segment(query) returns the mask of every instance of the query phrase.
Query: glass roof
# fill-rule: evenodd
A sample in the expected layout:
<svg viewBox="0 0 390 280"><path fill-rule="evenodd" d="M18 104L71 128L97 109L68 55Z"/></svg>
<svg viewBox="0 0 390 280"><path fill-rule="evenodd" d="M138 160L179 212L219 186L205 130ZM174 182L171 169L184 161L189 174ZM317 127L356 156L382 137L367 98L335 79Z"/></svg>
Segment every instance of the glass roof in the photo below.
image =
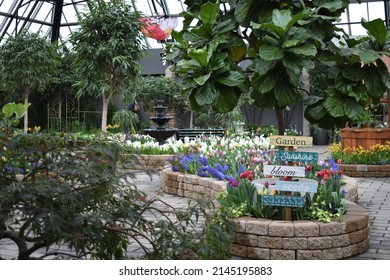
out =
<svg viewBox="0 0 390 280"><path fill-rule="evenodd" d="M78 28L77 15L88 11L87 0L0 0L0 43L9 36L14 36L22 30L27 29L33 32L40 32L49 38L53 41L58 39L64 41L73 30ZM162 17L163 16L176 16L185 9L184 0L128 0L127 2L135 7L139 11L148 16Z"/></svg>
<svg viewBox="0 0 390 280"><path fill-rule="evenodd" d="M14 36L22 30L27 29L33 32L40 32L49 38L53 41L58 39L63 42L73 30L78 28L77 15L88 11L87 0L0 0L0 43L9 36ZM346 32L352 35L361 35L365 34L365 30L360 26L360 19L363 18L370 20L377 18L382 18L389 26L390 0L363 0L361 4L354 3L350 5L349 9L342 15L340 24ZM176 17L187 8L183 0L125 0L145 15L159 17L165 16ZM161 45L154 39L149 40L150 48L161 48ZM181 29L181 23L179 19L179 24L177 29Z"/></svg>

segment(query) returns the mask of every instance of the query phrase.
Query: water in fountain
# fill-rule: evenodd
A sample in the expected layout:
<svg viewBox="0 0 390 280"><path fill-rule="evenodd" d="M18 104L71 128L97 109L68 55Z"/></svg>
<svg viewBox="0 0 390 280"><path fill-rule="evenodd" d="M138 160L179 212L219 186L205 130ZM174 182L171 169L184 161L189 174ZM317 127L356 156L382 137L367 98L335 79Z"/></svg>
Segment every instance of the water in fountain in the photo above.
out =
<svg viewBox="0 0 390 280"><path fill-rule="evenodd" d="M164 144L166 140L174 135L178 132L178 128L168 128L164 126L170 121L172 117L170 116L166 116L165 111L167 107L163 105L163 100L157 100L157 103L155 107L152 107L156 110L156 114L154 117L150 117L150 121L151 119L157 126L158 127L147 128L149 129L144 129L144 133L145 133L156 139L159 143L160 145Z"/></svg>

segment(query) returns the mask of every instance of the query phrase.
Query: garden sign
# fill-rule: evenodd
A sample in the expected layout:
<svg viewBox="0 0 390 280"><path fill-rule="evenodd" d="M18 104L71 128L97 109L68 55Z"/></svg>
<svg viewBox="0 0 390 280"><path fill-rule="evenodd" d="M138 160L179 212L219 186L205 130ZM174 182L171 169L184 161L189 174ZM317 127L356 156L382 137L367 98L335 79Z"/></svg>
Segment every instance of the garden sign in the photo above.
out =
<svg viewBox="0 0 390 280"><path fill-rule="evenodd" d="M286 220L291 220L291 207L304 207L304 196L292 196L293 192L308 193L316 193L317 191L318 184L316 180L304 179L299 179L302 181L292 181L293 177L305 177L305 167L301 166L292 166L295 162L316 163L318 162L318 153L308 152L298 152L292 151L280 150L276 152L276 159L281 162L287 162L289 165L265 165L263 169L263 174L278 177L283 177L283 180L279 180L275 181L275 190L285 192L287 195L262 195L262 205L281 206L286 206ZM312 137L294 136L284 136L276 135L271 137L271 145L277 146L296 147L312 147Z"/></svg>

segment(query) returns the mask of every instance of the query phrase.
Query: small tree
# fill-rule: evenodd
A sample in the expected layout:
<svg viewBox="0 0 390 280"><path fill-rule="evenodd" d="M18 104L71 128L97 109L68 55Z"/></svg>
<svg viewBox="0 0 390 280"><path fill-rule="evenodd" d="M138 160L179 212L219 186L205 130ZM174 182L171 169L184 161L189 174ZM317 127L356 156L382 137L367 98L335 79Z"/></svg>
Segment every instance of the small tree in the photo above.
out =
<svg viewBox="0 0 390 280"><path fill-rule="evenodd" d="M138 12L133 11L131 6L122 0L113 1L109 3L100 0L96 2L88 2L90 12L82 15L80 19L80 29L71 35L71 40L75 54L75 62L74 66L78 77L76 84L79 96L87 94L101 98L103 104L101 130L106 132L108 105L113 96L119 93L122 89L127 87L129 82L140 74L141 68L139 63L144 49L142 42L143 38L140 32L139 21L140 16Z"/></svg>
<svg viewBox="0 0 390 280"><path fill-rule="evenodd" d="M22 93L25 105L29 103L29 98L30 94L36 91L41 92L45 89L47 85L55 80L56 73L60 58L54 45L42 37L37 33L30 33L25 31L14 37L9 37L0 49L1 86L3 90L11 94L17 92ZM24 116L24 132L28 131L28 111Z"/></svg>

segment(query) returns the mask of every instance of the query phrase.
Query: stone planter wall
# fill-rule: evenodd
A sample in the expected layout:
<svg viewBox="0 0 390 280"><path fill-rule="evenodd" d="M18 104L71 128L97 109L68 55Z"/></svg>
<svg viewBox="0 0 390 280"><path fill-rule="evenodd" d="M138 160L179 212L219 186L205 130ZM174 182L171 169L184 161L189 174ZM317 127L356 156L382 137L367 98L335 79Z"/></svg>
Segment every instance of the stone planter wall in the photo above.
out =
<svg viewBox="0 0 390 280"><path fill-rule="evenodd" d="M358 201L357 182L352 177L342 176L346 183L343 187L347 192L346 196L348 201L347 211L340 222L323 223L314 221L280 221L243 217L236 219L237 231L230 249L232 255L247 259L257 259L274 260L297 259L301 260L310 259L341 259L360 254L367 250L369 245L368 212L363 208L354 203ZM227 183L210 178L205 178L193 175L170 171L172 169L165 169L161 171L163 191L170 194L195 199L209 199L214 200L219 191L226 191Z"/></svg>
<svg viewBox="0 0 390 280"><path fill-rule="evenodd" d="M193 199L201 199L199 198L214 200L220 191L226 191L227 186L227 182L211 178L206 178L184 173L171 171L170 167L161 171L162 179L162 187L165 192L173 195L185 197ZM343 175L343 180L346 181L346 185L342 187L347 192L346 197L347 200L357 203L358 199L357 186L357 182L352 178Z"/></svg>
<svg viewBox="0 0 390 280"><path fill-rule="evenodd" d="M173 195L185 197L193 199L197 199L214 200L219 192L226 191L227 184L225 181L221 181L211 178L205 178L194 175L181 173L182 172L174 172L170 168L162 170L162 187L165 192Z"/></svg>
<svg viewBox="0 0 390 280"><path fill-rule="evenodd" d="M390 165L363 165L343 164L339 164L339 168L342 170L345 175L353 177L390 177Z"/></svg>
<svg viewBox="0 0 390 280"><path fill-rule="evenodd" d="M278 221L246 217L242 217L236 220L237 224L237 232L230 249L232 255L247 259L282 260L315 260L324 260L341 259L364 253L369 247L369 242L368 213L365 209L351 202L347 206L347 213L343 215L342 222L336 222L324 223L313 221Z"/></svg>
<svg viewBox="0 0 390 280"><path fill-rule="evenodd" d="M174 156L172 155L155 155L135 154L131 154L127 156L126 162L122 163L121 167L125 169L138 170L154 169L159 170L165 169L169 165L171 164L167 161Z"/></svg>

